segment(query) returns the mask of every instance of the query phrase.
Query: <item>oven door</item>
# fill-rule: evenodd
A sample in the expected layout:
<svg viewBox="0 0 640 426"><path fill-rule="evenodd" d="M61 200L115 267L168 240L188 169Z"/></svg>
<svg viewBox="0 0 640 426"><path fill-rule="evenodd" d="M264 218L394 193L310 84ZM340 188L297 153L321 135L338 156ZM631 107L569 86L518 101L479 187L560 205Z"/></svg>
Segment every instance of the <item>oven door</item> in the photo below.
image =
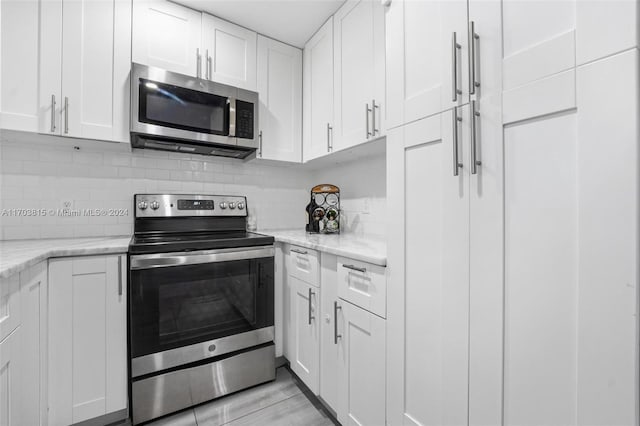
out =
<svg viewBox="0 0 640 426"><path fill-rule="evenodd" d="M226 354L273 341L274 309L274 246L255 247L176 253L167 253L130 256L129 308L130 312L130 347L132 362L132 376L135 377Z"/></svg>

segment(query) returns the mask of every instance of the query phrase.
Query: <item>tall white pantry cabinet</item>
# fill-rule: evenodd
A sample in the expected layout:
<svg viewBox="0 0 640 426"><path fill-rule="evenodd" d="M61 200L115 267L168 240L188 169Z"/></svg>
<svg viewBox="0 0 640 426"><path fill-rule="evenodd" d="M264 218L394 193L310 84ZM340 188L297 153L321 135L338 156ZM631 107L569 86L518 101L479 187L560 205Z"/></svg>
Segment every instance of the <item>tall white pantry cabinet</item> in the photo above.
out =
<svg viewBox="0 0 640 426"><path fill-rule="evenodd" d="M396 289L388 293L387 334L387 425L638 425L638 298L639 99L638 6L636 1L569 1L477 0L431 1L393 0L386 10L387 46L387 188L389 214L397 231L389 235L388 258L389 281ZM460 8L467 5L466 30L459 31L462 13L432 29L419 23Z"/></svg>

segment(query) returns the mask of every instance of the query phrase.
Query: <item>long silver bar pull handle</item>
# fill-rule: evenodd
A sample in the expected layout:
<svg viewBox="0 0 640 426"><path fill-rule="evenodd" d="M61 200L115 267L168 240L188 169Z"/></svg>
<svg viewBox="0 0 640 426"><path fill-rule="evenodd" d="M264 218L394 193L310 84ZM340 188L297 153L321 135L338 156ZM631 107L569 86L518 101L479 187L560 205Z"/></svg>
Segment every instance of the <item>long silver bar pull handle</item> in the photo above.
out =
<svg viewBox="0 0 640 426"><path fill-rule="evenodd" d="M452 77L452 101L456 102L459 94L462 94L462 91L458 89L457 80L458 62L457 57L458 55L456 50L461 49L461 45L457 41L457 33L453 31L452 36L452 71L451 69Z"/></svg>
<svg viewBox="0 0 640 426"><path fill-rule="evenodd" d="M475 22L471 21L469 25L469 82L470 94L476 94L476 88L480 86L480 82L476 79L477 73L477 43L479 43L479 35L475 31Z"/></svg>
<svg viewBox="0 0 640 426"><path fill-rule="evenodd" d="M206 49L205 52L205 71L206 79L209 80L211 79L210 73L209 62L209 56L208 49Z"/></svg>
<svg viewBox="0 0 640 426"><path fill-rule="evenodd" d="M311 288L309 288L308 293L308 324L311 325L312 321L314 318L314 316L312 314L312 296L316 294L315 293Z"/></svg>
<svg viewBox="0 0 640 426"><path fill-rule="evenodd" d="M373 109L369 108L369 104L367 102L365 110L366 116L366 139L370 139L368 138L372 136L372 134L370 131L370 123L369 114L372 110Z"/></svg>
<svg viewBox="0 0 640 426"><path fill-rule="evenodd" d="M342 336L338 334L338 330L337 311L341 309L342 309L342 307L338 305L338 301L334 301L334 344L338 345L338 339L342 337Z"/></svg>
<svg viewBox="0 0 640 426"><path fill-rule="evenodd" d="M258 155L261 159L262 155L262 148L263 136L263 132L261 129L259 132L259 142Z"/></svg>
<svg viewBox="0 0 640 426"><path fill-rule="evenodd" d="M122 296L123 291L122 274L122 256L118 256L118 295Z"/></svg>
<svg viewBox="0 0 640 426"><path fill-rule="evenodd" d="M197 65L196 74L197 78L201 78L201 56L199 48L197 48L196 51L196 67Z"/></svg>
<svg viewBox="0 0 640 426"><path fill-rule="evenodd" d="M67 134L69 133L69 126L68 122L69 118L69 106L68 97L65 97L64 100L65 119L64 128L64 133Z"/></svg>
<svg viewBox="0 0 640 426"><path fill-rule="evenodd" d="M327 152L331 152L333 148L332 146L331 139L331 134L333 129L329 122L328 124L327 122Z"/></svg>
<svg viewBox="0 0 640 426"><path fill-rule="evenodd" d="M453 125L453 175L458 177L459 173L459 168L463 167L463 164L459 162L458 141L458 122L462 121L462 118L458 116L458 107L455 107L452 109L453 117L452 121Z"/></svg>
<svg viewBox="0 0 640 426"><path fill-rule="evenodd" d="M471 104L471 160L471 174L477 174L477 166L481 166L481 161L477 161L477 125L476 121L480 114L477 110L477 101L472 99Z"/></svg>
<svg viewBox="0 0 640 426"><path fill-rule="evenodd" d="M51 99L51 125L50 130L52 133L55 132L56 128L55 123L55 110L56 105L55 94L52 94Z"/></svg>
<svg viewBox="0 0 640 426"><path fill-rule="evenodd" d="M375 136L379 131L376 127L376 109L379 108L379 105L376 105L375 100L374 98L372 101L372 136Z"/></svg>

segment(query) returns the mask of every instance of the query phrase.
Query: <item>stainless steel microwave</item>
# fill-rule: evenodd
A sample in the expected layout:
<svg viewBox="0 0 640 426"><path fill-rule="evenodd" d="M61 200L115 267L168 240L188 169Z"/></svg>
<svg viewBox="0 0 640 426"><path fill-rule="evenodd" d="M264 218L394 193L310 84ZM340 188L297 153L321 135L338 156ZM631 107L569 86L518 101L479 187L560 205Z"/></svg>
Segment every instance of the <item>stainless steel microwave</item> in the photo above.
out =
<svg viewBox="0 0 640 426"><path fill-rule="evenodd" d="M223 156L237 158L246 158L253 155L258 147L258 93L194 77L171 72L157 68L133 63L131 75L131 120L130 125L131 143L134 148L144 148L164 150L176 152Z"/></svg>

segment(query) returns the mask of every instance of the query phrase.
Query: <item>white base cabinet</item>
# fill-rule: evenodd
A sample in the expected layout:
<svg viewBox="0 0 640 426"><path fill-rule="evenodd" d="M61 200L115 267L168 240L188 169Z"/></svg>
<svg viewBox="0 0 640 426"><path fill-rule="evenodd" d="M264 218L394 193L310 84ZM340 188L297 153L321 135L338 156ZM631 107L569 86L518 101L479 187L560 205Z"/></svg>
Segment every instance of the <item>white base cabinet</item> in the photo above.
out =
<svg viewBox="0 0 640 426"><path fill-rule="evenodd" d="M290 276L292 289L294 293L292 298L294 337L293 359L291 363L292 369L310 389L314 394L318 394L319 388L320 337L318 308L320 297L320 290L296 277Z"/></svg>
<svg viewBox="0 0 640 426"><path fill-rule="evenodd" d="M68 425L122 410L127 409L126 316L126 256L120 255L54 259L49 262L49 280L51 287L49 302L49 424L54 425Z"/></svg>
<svg viewBox="0 0 640 426"><path fill-rule="evenodd" d="M0 340L0 424L4 426L47 425L47 392L46 383L47 377L46 340L47 322L47 262L42 262L10 277L0 281L2 296L0 330L3 336Z"/></svg>
<svg viewBox="0 0 640 426"><path fill-rule="evenodd" d="M369 311L371 307L377 308L379 300L384 307L384 300L378 298L381 289L386 288L385 268L296 246L284 246L287 269L285 297L284 338L285 357L289 360L293 372L332 410L343 425L383 426L386 421L386 322L384 318ZM349 279L343 277L353 291L344 293L347 300L339 298L339 282L341 275L338 268L348 270L343 265L357 269L348 269L358 275ZM371 296L377 301L363 307L355 305ZM356 287L366 287L370 292L355 298Z"/></svg>
<svg viewBox="0 0 640 426"><path fill-rule="evenodd" d="M386 326L384 319L348 302L340 301L338 306L342 314L341 323L338 327L340 344L344 353L338 364L338 419L343 426L385 425L386 419Z"/></svg>

